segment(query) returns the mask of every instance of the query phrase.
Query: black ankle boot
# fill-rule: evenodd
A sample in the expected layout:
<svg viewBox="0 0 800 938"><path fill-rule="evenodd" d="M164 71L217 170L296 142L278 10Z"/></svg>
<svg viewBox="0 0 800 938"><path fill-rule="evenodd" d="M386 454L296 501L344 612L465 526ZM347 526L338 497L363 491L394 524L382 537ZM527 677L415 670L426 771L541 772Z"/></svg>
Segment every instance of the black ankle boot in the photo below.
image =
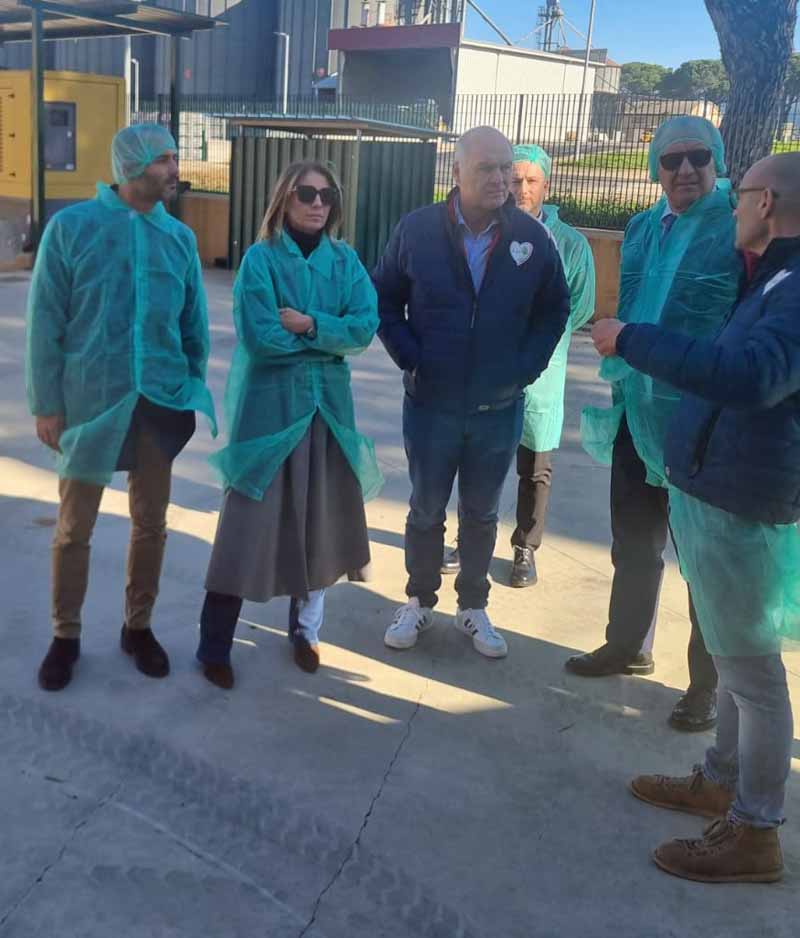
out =
<svg viewBox="0 0 800 938"><path fill-rule="evenodd" d="M167 676L170 670L169 660L165 651L155 638L151 629L132 630L123 625L121 636L121 647L123 651L134 658L135 665L140 672L150 677L159 678Z"/></svg>
<svg viewBox="0 0 800 938"><path fill-rule="evenodd" d="M52 641L48 651L39 668L38 677L39 686L45 691L60 691L71 682L73 667L80 655L80 639L67 639L55 637Z"/></svg>

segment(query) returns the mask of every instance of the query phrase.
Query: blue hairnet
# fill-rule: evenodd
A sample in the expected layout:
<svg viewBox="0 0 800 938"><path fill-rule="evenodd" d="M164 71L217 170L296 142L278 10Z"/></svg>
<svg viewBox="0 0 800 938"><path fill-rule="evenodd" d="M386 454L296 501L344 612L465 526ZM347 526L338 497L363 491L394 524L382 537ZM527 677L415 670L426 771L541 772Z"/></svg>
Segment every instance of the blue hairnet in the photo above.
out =
<svg viewBox="0 0 800 938"><path fill-rule="evenodd" d="M121 185L141 176L153 161L169 150L177 151L176 142L169 131L156 123L143 123L124 128L115 135L112 144L112 163L114 179L117 184Z"/></svg>
<svg viewBox="0 0 800 938"><path fill-rule="evenodd" d="M671 145L678 142L698 141L704 143L712 152L717 174L723 176L727 174L724 145L720 132L710 121L701 117L684 115L670 118L662 123L655 134L649 149L649 165L651 180L658 181L659 160L664 150Z"/></svg>
<svg viewBox="0 0 800 938"><path fill-rule="evenodd" d="M545 174L545 178L550 179L552 168L552 160L548 153L539 145L530 145L518 145L513 148L513 158L514 162L529 162L540 167Z"/></svg>

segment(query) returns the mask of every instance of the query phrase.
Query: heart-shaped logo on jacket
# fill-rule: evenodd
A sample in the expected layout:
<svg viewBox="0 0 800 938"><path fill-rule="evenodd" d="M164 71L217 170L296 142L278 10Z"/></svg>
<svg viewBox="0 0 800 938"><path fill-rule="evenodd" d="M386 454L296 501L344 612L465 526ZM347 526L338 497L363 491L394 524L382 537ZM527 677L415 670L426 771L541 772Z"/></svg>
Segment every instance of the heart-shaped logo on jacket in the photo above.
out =
<svg viewBox="0 0 800 938"><path fill-rule="evenodd" d="M515 241L510 244L510 253L517 266L521 266L529 260L533 252L533 245L529 242L520 242Z"/></svg>

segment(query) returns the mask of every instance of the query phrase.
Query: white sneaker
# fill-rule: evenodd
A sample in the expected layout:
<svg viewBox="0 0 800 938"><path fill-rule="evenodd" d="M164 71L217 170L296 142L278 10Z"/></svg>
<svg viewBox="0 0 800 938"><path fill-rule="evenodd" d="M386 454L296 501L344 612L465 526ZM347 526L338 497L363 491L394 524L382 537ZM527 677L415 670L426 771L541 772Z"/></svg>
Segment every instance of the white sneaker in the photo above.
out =
<svg viewBox="0 0 800 938"><path fill-rule="evenodd" d="M493 658L501 658L506 656L508 652L506 641L494 628L487 614L485 609L470 609L462 610L458 608L454 622L455 627L466 634L472 636L474 648L482 655Z"/></svg>
<svg viewBox="0 0 800 938"><path fill-rule="evenodd" d="M407 649L415 646L419 634L431 628L433 624L433 614L432 609L420 606L418 599L411 597L409 602L398 609L391 624L385 633L384 641L387 646L396 649Z"/></svg>

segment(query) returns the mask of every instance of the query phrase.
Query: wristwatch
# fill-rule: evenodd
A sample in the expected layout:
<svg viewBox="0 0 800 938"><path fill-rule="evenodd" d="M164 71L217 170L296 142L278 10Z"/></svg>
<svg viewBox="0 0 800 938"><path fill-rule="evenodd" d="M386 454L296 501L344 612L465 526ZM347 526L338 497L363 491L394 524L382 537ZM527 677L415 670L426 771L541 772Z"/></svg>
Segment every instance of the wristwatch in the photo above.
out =
<svg viewBox="0 0 800 938"><path fill-rule="evenodd" d="M312 324L309 328L303 335L306 339L312 340L316 338L317 334L316 323L312 317Z"/></svg>

